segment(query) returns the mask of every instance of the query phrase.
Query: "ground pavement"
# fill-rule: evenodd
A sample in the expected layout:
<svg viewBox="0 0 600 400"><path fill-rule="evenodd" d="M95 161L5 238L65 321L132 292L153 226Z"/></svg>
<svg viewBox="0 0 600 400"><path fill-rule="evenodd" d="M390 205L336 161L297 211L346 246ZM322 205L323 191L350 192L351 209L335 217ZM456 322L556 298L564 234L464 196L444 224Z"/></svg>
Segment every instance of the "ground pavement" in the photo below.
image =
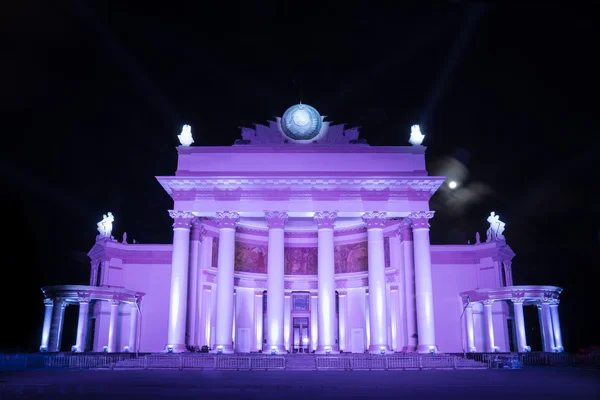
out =
<svg viewBox="0 0 600 400"><path fill-rule="evenodd" d="M322 398L331 399L439 399L516 400L520 399L537 400L565 399L580 400L600 398L600 370L590 370L575 368L543 367L528 367L517 370L455 370L393 371L253 371L133 370L31 370L16 372L0 372L0 400L19 399L100 399L107 400L168 398L207 399L314 400Z"/></svg>

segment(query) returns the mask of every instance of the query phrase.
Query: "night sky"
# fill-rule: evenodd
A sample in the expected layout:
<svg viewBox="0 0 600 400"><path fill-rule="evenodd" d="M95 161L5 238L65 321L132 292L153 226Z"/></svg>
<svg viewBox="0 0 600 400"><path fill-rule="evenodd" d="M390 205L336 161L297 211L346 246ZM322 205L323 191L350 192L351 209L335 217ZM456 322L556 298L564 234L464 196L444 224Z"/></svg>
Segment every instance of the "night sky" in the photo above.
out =
<svg viewBox="0 0 600 400"><path fill-rule="evenodd" d="M411 124L419 123L425 136L429 172L459 180L459 190L442 189L431 199L433 244L473 242L476 230L485 238L488 212L495 211L506 224L507 241L517 255L513 261L514 284L546 284L564 287L560 308L564 345L568 351L600 343L598 303L600 221L598 207L598 167L595 158L600 149L598 130L598 34L592 9L534 5L508 7L455 1L425 7L380 8L311 0L279 2L225 2L220 10L214 4L175 6L176 2L26 1L4 3L0 23L5 37L0 65L3 143L0 169L3 203L3 318L0 348L36 351L39 346L43 316L41 285L88 284L90 267L85 255L95 242L96 224L108 210L116 217L113 234L120 239L123 231L141 243L169 243L172 239L171 200L153 177L175 174L177 137L184 123L190 124L197 146L230 146L239 136L239 127L265 122L301 100L315 107L331 121L361 127L361 135L372 145L407 145ZM527 307L527 335L531 346L540 348L535 308ZM74 342L76 307L70 307L62 345L68 349Z"/></svg>

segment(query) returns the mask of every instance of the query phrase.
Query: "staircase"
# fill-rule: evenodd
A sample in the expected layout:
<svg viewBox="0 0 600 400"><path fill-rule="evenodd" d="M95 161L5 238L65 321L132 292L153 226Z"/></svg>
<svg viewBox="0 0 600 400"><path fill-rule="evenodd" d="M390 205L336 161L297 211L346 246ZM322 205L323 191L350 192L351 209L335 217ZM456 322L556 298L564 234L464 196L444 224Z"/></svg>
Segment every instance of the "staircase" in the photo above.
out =
<svg viewBox="0 0 600 400"><path fill-rule="evenodd" d="M286 370L303 371L301 370L310 371L316 369L316 364L315 355L311 354L290 354L286 356Z"/></svg>

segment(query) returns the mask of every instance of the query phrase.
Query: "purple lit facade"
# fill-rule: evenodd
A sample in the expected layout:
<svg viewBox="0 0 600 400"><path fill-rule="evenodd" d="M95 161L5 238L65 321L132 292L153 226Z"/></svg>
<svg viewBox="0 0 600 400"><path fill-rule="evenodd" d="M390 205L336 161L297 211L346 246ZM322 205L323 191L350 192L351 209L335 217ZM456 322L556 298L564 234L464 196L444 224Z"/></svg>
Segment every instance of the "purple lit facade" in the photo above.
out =
<svg viewBox="0 0 600 400"><path fill-rule="evenodd" d="M512 286L511 259L515 256L501 234L485 242L466 245L431 245L429 240L430 198L446 178L427 175L423 146L373 147L358 139L358 130L327 123L313 108L305 112L299 104L270 124L242 129L242 139L229 147L180 146L176 175L156 178L173 199L173 244L133 244L100 235L90 252L91 270L89 286L57 286L43 288L46 309L41 345L42 351L59 351L65 307L79 304L79 321L73 351L98 351L182 352L207 345L212 352L317 353L459 352L528 351L522 307L529 304L539 309L544 351L562 351L558 305L561 288L549 286Z"/></svg>

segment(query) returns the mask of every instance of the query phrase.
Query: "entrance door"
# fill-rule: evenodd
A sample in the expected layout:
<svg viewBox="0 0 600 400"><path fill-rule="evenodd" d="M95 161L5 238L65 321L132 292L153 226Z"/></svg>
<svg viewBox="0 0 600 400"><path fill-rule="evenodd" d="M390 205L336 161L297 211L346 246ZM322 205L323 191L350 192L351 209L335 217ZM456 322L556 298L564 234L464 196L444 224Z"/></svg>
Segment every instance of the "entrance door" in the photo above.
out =
<svg viewBox="0 0 600 400"><path fill-rule="evenodd" d="M309 353L310 346L309 329L309 318L303 318L293 317L293 353Z"/></svg>

